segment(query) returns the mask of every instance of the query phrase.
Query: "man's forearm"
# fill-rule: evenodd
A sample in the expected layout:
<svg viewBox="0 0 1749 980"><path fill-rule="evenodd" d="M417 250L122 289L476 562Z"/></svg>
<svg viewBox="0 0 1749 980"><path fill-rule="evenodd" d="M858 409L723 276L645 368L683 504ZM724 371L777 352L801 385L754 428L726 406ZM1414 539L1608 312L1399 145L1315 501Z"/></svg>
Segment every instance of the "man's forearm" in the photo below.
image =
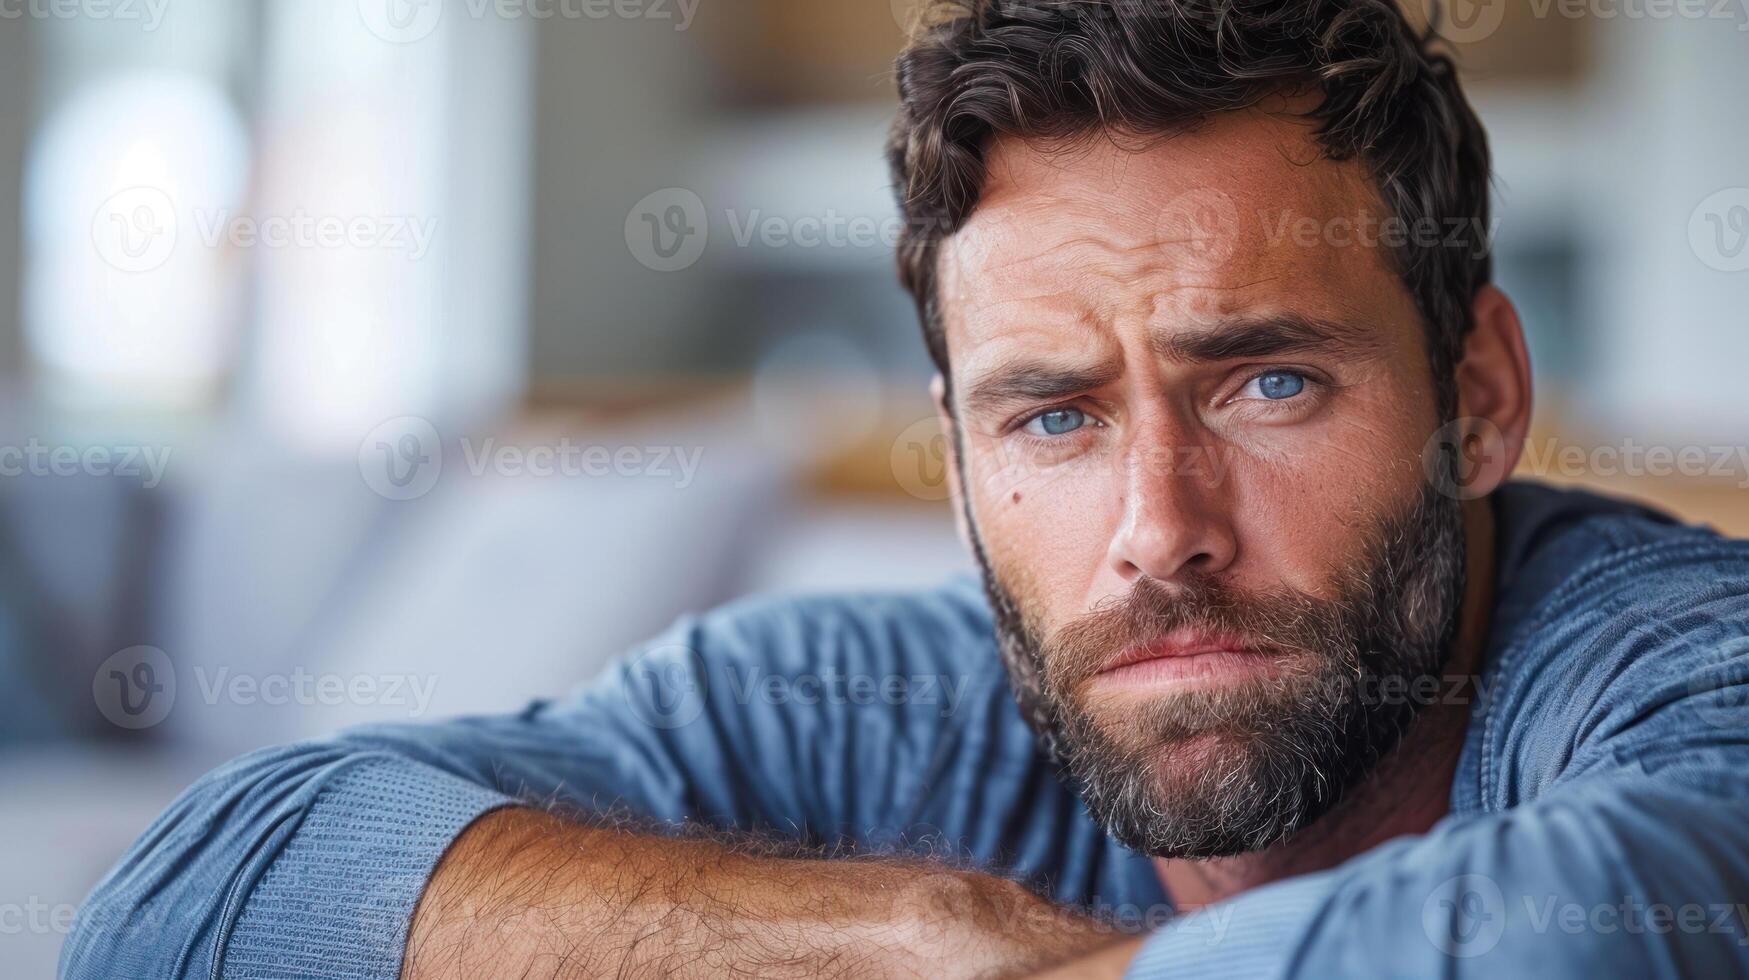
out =
<svg viewBox="0 0 1749 980"><path fill-rule="evenodd" d="M1112 941L1113 933L1091 920L1051 905L1011 881L909 861L770 858L710 841L659 837L577 825L535 810L503 810L481 818L453 844L429 882L412 922L403 969L406 980L499 975L532 977L643 976L1010 976L1060 963Z"/></svg>

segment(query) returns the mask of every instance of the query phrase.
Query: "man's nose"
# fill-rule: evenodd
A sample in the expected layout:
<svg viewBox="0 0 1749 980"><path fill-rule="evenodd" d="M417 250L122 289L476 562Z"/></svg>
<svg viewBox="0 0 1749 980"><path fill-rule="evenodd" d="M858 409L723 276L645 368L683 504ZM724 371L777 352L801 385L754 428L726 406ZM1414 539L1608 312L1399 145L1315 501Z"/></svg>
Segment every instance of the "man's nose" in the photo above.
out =
<svg viewBox="0 0 1749 980"><path fill-rule="evenodd" d="M1233 488L1226 485L1226 469L1211 465L1219 448L1213 445L1174 445L1158 443L1132 447L1125 459L1125 493L1120 523L1107 552L1111 567L1127 582L1144 575L1166 583L1189 572L1217 573L1229 567L1236 554L1236 537L1231 518Z"/></svg>

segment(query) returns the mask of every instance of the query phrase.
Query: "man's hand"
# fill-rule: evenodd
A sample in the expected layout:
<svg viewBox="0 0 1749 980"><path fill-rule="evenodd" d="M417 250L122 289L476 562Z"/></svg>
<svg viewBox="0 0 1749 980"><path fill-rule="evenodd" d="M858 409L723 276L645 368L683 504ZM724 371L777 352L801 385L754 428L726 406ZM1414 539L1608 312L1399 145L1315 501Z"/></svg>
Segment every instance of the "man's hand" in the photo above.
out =
<svg viewBox="0 0 1749 980"><path fill-rule="evenodd" d="M769 977L1017 977L1075 959L1118 938L1106 926L1042 900L1013 881L910 861L773 857L708 841L658 837L581 826L532 810L502 810L481 818L454 843L428 883L411 925L402 974L408 980L432 980L490 975L528 977L694 977L734 975Z"/></svg>

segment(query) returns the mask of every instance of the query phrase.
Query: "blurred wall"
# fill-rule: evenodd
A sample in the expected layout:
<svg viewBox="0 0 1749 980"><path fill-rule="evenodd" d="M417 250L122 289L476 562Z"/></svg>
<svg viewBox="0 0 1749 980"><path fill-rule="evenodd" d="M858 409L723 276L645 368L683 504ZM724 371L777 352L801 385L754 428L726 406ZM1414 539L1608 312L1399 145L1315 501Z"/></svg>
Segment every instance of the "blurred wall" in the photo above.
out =
<svg viewBox="0 0 1749 980"><path fill-rule="evenodd" d="M709 118L712 98L710 68L701 54L696 24L684 31L672 20L554 21L542 26L535 43L534 199L540 203L533 217L530 365L540 379L609 378L708 369L711 359L697 351L698 329L718 282L709 269L691 269L684 276L656 271L639 264L627 246L626 219L640 200L654 191L687 184L697 171L698 127ZM728 12L706 3L699 17L723 17Z"/></svg>
<svg viewBox="0 0 1749 980"><path fill-rule="evenodd" d="M1575 393L1599 428L1666 442L1742 443L1749 432L1749 394L1744 381L1749 351L1749 177L1749 23L1678 19L1656 25L1621 20L1600 25L1597 40L1607 67L1593 79L1586 123L1599 139L1578 172L1587 191L1581 221L1600 234L1599 260L1587 282L1585 314L1599 329L1592 342L1597 370Z"/></svg>

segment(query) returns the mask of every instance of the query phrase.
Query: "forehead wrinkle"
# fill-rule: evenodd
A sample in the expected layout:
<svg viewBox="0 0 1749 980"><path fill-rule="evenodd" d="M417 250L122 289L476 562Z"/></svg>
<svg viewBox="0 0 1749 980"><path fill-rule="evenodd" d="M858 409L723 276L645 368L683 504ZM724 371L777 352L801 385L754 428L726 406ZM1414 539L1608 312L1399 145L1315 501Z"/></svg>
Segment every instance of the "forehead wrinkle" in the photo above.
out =
<svg viewBox="0 0 1749 980"><path fill-rule="evenodd" d="M1118 229L1127 219L1153 213L1142 201L1126 199L1117 207L1102 207L1098 200L1079 195L1044 192L1033 198L1014 200L984 199L968 224L950 238L955 264L963 275L970 270L985 275L1011 272L1042 261L1083 263L1089 261L1088 251L1109 255L1150 251L1160 244L1155 240L1123 241L1117 236L1086 227ZM1092 208L1096 212L1084 218L1077 234L1056 241L1039 243L1036 238L1035 223L1027 221L1029 214L1054 215L1067 211L1086 211ZM1010 255L1015 245L1025 246L1024 254Z"/></svg>
<svg viewBox="0 0 1749 980"><path fill-rule="evenodd" d="M966 348L959 353L973 365L977 364L979 348L995 352L986 356L994 358L1008 357L1006 350L1011 347L1034 350L1052 350L1060 348L1086 349L1105 346L1100 317L1093 311L1081 308L1041 310L1037 303L1060 298L1055 295L1016 300L1006 300L966 310L961 315L960 322L964 330ZM1017 306L1019 312L1008 312L1000 308Z"/></svg>
<svg viewBox="0 0 1749 980"><path fill-rule="evenodd" d="M986 361L999 365L1026 357L1033 351L1087 351L1104 354L1110 347L1097 302L1089 302L1084 291L1068 290L1015 297L994 297L982 302L975 292L945 312L947 321L958 327L949 334L956 375L985 376L997 368L982 372L978 366Z"/></svg>
<svg viewBox="0 0 1749 980"><path fill-rule="evenodd" d="M1016 270L1009 272L1004 281L1023 281L1030 284L1038 279L1050 278L1064 283L1059 295L1076 295L1087 307L1099 311L1100 320L1116 305L1132 306L1139 297L1113 295L1111 286L1126 287L1154 282L1160 292L1194 283L1184 281L1187 274L1163 263L1153 242L1120 243L1091 236L1080 236L1053 246L1033 257L1038 260L1052 260L1046 269L1030 274Z"/></svg>
<svg viewBox="0 0 1749 980"><path fill-rule="evenodd" d="M1027 276L1016 274L1001 277L967 277L951 295L961 306L960 322L968 326L983 323L1000 330L1009 310L1018 309L1020 319L1029 324L1070 326L1089 333L1103 334L1113 310L1108 284L1125 281L1114 275L1108 264L1083 262L1055 267L1054 274ZM1033 287L1022 295L1005 295L1002 289L991 289L992 278L1000 285L1014 284Z"/></svg>
<svg viewBox="0 0 1749 980"><path fill-rule="evenodd" d="M1156 242L1124 243L1093 234L1084 233L1042 247L1025 255L999 258L992 256L993 260L982 272L989 277L1034 277L1033 267L1047 262L1051 271L1102 278L1112 278L1114 274L1112 267L1114 257L1128 257L1152 253ZM1135 278L1133 274L1124 278Z"/></svg>

